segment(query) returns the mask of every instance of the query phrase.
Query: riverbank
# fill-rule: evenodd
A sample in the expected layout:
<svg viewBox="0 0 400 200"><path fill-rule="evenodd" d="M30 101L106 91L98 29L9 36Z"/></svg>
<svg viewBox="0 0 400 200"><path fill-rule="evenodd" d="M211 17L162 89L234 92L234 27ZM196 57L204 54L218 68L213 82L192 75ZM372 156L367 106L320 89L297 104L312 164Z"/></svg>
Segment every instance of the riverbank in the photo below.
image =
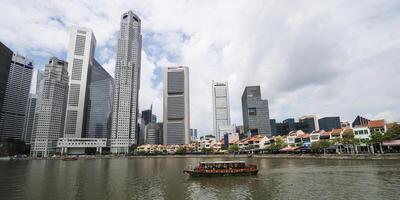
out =
<svg viewBox="0 0 400 200"><path fill-rule="evenodd" d="M79 156L78 159L123 159L128 158L128 159L151 158L222 158L249 158L247 157L259 158L296 159L325 159L348 160L400 160L400 154L391 154L386 154L255 154L251 156L248 154L198 154L176 155L152 155L146 156L142 155L138 156L109 155L98 155L94 156L86 155ZM38 158L10 159L13 160L60 160L66 157L52 157L48 158ZM11 160L3 158L2 160Z"/></svg>

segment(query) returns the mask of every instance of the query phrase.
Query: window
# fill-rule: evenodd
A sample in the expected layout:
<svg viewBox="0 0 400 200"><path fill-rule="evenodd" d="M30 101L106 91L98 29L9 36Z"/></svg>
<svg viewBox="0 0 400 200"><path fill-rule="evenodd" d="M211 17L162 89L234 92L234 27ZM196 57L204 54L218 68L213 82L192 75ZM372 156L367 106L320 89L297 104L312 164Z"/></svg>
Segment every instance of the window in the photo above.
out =
<svg viewBox="0 0 400 200"><path fill-rule="evenodd" d="M248 114L251 115L257 115L256 108L249 108L248 110Z"/></svg>

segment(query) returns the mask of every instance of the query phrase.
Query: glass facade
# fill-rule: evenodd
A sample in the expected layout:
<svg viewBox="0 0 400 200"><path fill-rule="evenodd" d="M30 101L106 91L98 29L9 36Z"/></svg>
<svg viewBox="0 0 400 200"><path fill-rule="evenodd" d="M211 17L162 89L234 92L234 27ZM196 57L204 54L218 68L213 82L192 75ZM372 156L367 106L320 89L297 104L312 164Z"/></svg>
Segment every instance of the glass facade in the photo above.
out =
<svg viewBox="0 0 400 200"><path fill-rule="evenodd" d="M84 135L85 138L110 138L111 128L112 107L113 87L113 78L102 67L98 62L94 60L93 64L90 68L89 83L87 88L89 95L87 95L87 108Z"/></svg>

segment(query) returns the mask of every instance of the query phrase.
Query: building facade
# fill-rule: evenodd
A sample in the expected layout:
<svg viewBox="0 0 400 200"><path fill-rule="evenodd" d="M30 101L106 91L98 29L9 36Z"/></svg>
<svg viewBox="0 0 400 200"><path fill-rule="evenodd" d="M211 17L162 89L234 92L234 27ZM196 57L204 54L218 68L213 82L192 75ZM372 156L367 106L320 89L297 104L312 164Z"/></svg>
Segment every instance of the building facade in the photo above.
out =
<svg viewBox="0 0 400 200"><path fill-rule="evenodd" d="M67 60L69 64L68 70L69 78L69 89L64 136L62 137L73 138L79 138L83 137L84 128L86 121L86 113L88 94L88 87L90 76L89 67L93 64L96 41L95 37L91 29L80 27L72 27L70 31L70 38L67 56Z"/></svg>
<svg viewBox="0 0 400 200"><path fill-rule="evenodd" d="M160 128L158 124L156 123L150 123L146 125L146 144L160 144L159 137L160 139Z"/></svg>
<svg viewBox="0 0 400 200"><path fill-rule="evenodd" d="M142 37L141 34L141 20L132 11L128 11L121 16L121 20L118 41L118 46L115 71L115 77L113 103L112 134L111 132L111 151L114 153L122 152L127 153L130 145L138 143L137 138L137 129L138 99L140 84L141 58Z"/></svg>
<svg viewBox="0 0 400 200"><path fill-rule="evenodd" d="M25 115L26 107L29 95L30 90L33 71L33 66L32 61L22 56L17 54L13 54L9 70L5 95L3 102L3 106L0 115L0 140L11 139L22 140Z"/></svg>
<svg viewBox="0 0 400 200"><path fill-rule="evenodd" d="M110 138L111 128L112 107L113 89L113 79L109 73L95 60L93 60L93 65L90 66L89 73L88 95L86 113L86 117L83 135L84 138Z"/></svg>
<svg viewBox="0 0 400 200"><path fill-rule="evenodd" d="M47 157L52 155L56 152L57 142L60 137L62 137L64 128L66 110L68 93L68 83L69 79L68 72L68 64L67 62L53 57L45 67L43 79L41 82L41 92L34 120L35 120L35 131L32 137L31 154L35 157Z"/></svg>
<svg viewBox="0 0 400 200"><path fill-rule="evenodd" d="M188 67L184 66L180 66L176 67L170 67L164 68L164 84L163 107L163 124L164 122L163 130L163 142L165 145L174 144L189 144L190 111L189 98L189 71Z"/></svg>
<svg viewBox="0 0 400 200"><path fill-rule="evenodd" d="M307 133L311 133L311 132L319 130L319 126L317 116L315 115L308 115L306 116L300 117L299 120L300 123L304 123L307 124L307 129L302 131Z"/></svg>
<svg viewBox="0 0 400 200"><path fill-rule="evenodd" d="M198 136L197 135L197 129L190 128L189 130L190 134L190 142L194 142L197 141Z"/></svg>
<svg viewBox="0 0 400 200"><path fill-rule="evenodd" d="M219 130L218 132L220 126L224 126L231 125L230 116L229 94L228 82L216 82L212 81L212 94L213 116L213 126L214 134L217 139L221 139L224 135L220 135Z"/></svg>
<svg viewBox="0 0 400 200"><path fill-rule="evenodd" d="M261 98L260 86L247 86L244 91L242 97L242 104L243 124L245 133L250 132L251 135L259 135L257 134L265 135L269 137L271 136L271 129L269 115L268 101Z"/></svg>
<svg viewBox="0 0 400 200"><path fill-rule="evenodd" d="M26 144L30 144L31 142L31 138L34 128L34 120L36 108L37 100L37 98L36 94L29 94L28 103L27 101L25 116L24 123L22 140L25 141Z"/></svg>
<svg viewBox="0 0 400 200"><path fill-rule="evenodd" d="M13 55L13 52L6 46L2 43L0 41L0 115L1 115L5 97L7 85L11 63ZM0 134L1 136L1 131Z"/></svg>
<svg viewBox="0 0 400 200"><path fill-rule="evenodd" d="M336 116L338 117L326 117L318 119L319 129L322 130L327 131L331 131L332 129L336 129L341 128L341 126L340 117Z"/></svg>

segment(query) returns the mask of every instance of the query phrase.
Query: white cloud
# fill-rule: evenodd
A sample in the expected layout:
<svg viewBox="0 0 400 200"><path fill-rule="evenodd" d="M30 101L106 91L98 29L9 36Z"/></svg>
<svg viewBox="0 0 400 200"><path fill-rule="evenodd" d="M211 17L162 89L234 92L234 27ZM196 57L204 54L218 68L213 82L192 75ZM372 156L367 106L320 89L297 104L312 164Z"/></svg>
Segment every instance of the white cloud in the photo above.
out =
<svg viewBox="0 0 400 200"><path fill-rule="evenodd" d="M356 115L387 118L391 120L400 120L399 66L400 35L400 15L397 11L400 5L398 1L389 1L385 3L369 1L331 1L327 2L295 1L176 1L112 1L88 2L72 1L30 2L22 8L17 2L3 2L0 11L0 40L18 50L33 55L44 55L65 51L68 39L67 26L78 25L92 28L96 36L99 55L104 61L103 65L111 74L115 63L115 55L110 48L116 45L116 33L119 28L119 17L125 11L132 8L142 19L142 30L145 42L142 63L142 74L140 96L140 109L148 108L152 101L157 115L161 120L162 106L162 83L152 83L160 74L155 73L158 68L177 64L190 66L191 125L203 134L210 133L212 129L211 88L211 80L228 81L230 85L231 115L233 122L241 125L242 121L240 97L246 85L261 85L263 97L269 99L271 117L279 120L314 113L320 116L340 115L344 120L353 120Z"/></svg>

